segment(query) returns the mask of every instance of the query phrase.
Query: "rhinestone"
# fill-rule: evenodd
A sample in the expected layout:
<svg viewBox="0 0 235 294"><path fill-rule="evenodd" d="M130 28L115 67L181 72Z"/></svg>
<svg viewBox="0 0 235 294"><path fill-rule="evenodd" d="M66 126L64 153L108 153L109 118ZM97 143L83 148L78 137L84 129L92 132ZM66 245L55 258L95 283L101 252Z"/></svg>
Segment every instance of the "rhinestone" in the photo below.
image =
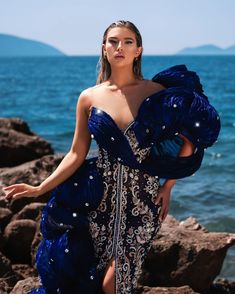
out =
<svg viewBox="0 0 235 294"><path fill-rule="evenodd" d="M173 107L176 108L177 106L177 104L173 104Z"/></svg>
<svg viewBox="0 0 235 294"><path fill-rule="evenodd" d="M175 135L178 135L180 133L176 132Z"/></svg>
<svg viewBox="0 0 235 294"><path fill-rule="evenodd" d="M50 204L49 207L52 208L53 206L53 204Z"/></svg>
<svg viewBox="0 0 235 294"><path fill-rule="evenodd" d="M154 145L153 141L152 143L151 141L151 145Z"/></svg>
<svg viewBox="0 0 235 294"><path fill-rule="evenodd" d="M69 251L70 250L66 248L65 251L65 253L68 253Z"/></svg>
<svg viewBox="0 0 235 294"><path fill-rule="evenodd" d="M163 124L162 129L165 129L165 125L164 126Z"/></svg>
<svg viewBox="0 0 235 294"><path fill-rule="evenodd" d="M60 291L59 287L57 290L57 293L61 292Z"/></svg>
<svg viewBox="0 0 235 294"><path fill-rule="evenodd" d="M51 258L50 261L53 262L55 261Z"/></svg>
<svg viewBox="0 0 235 294"><path fill-rule="evenodd" d="M199 127L200 125L199 121L198 123L197 121L195 124L196 127Z"/></svg>
<svg viewBox="0 0 235 294"><path fill-rule="evenodd" d="M71 215L73 215L73 217L77 217L77 213L75 212Z"/></svg>
<svg viewBox="0 0 235 294"><path fill-rule="evenodd" d="M89 164L93 164L93 161L90 161Z"/></svg>
<svg viewBox="0 0 235 294"><path fill-rule="evenodd" d="M158 179L158 176L155 176L156 179Z"/></svg>
<svg viewBox="0 0 235 294"><path fill-rule="evenodd" d="M114 141L115 140L114 137L111 137L111 140Z"/></svg>
<svg viewBox="0 0 235 294"><path fill-rule="evenodd" d="M91 136L92 140L94 137L94 135L92 133Z"/></svg>
<svg viewBox="0 0 235 294"><path fill-rule="evenodd" d="M199 142L200 140L198 137L197 141Z"/></svg>
<svg viewBox="0 0 235 294"><path fill-rule="evenodd" d="M116 159L119 161L121 161L121 158L119 157Z"/></svg>
<svg viewBox="0 0 235 294"><path fill-rule="evenodd" d="M146 133L149 133L150 130L148 129L146 129Z"/></svg>
<svg viewBox="0 0 235 294"><path fill-rule="evenodd" d="M196 153L198 149L197 146L194 151L194 153Z"/></svg>
<svg viewBox="0 0 235 294"><path fill-rule="evenodd" d="M97 113L101 113L101 110L99 109L97 109Z"/></svg>
<svg viewBox="0 0 235 294"><path fill-rule="evenodd" d="M91 179L93 179L93 176L91 175L88 177Z"/></svg>
<svg viewBox="0 0 235 294"><path fill-rule="evenodd" d="M149 101L149 97L145 100L148 101Z"/></svg>
<svg viewBox="0 0 235 294"><path fill-rule="evenodd" d="M91 274L90 279L93 280L94 278L93 274L92 276Z"/></svg>
<svg viewBox="0 0 235 294"><path fill-rule="evenodd" d="M86 206L88 207L89 205L90 204L86 202L85 205Z"/></svg>
<svg viewBox="0 0 235 294"><path fill-rule="evenodd" d="M60 226L63 226L63 223L60 223Z"/></svg>
<svg viewBox="0 0 235 294"><path fill-rule="evenodd" d="M75 181L74 186L78 186L78 183L76 182Z"/></svg>

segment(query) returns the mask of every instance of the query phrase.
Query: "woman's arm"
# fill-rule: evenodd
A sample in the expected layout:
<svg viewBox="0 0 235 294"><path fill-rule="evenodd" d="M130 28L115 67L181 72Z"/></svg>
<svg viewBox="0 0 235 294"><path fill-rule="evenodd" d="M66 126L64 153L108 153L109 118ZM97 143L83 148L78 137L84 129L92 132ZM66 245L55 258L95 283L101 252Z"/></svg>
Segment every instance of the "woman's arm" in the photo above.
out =
<svg viewBox="0 0 235 294"><path fill-rule="evenodd" d="M171 194L171 190L174 185L176 182L176 180L174 179L167 179L161 187L160 186L158 198L156 203L162 203L162 206L159 218L162 222L165 219L168 213L169 209L170 198ZM184 142L182 146L178 155L181 156L189 156L193 153L194 149L194 145L184 136L181 134L179 134L179 137L183 139Z"/></svg>
<svg viewBox="0 0 235 294"><path fill-rule="evenodd" d="M64 181L76 171L85 159L90 147L91 140L90 133L88 127L88 110L90 105L89 101L88 90L82 92L78 99L76 110L76 123L74 135L71 147L69 152L65 156L53 173L47 178L38 186L33 187L24 183L11 185L2 189L5 191L10 191L6 196L6 198L16 198L24 196L33 196L35 197L45 193L51 190Z"/></svg>

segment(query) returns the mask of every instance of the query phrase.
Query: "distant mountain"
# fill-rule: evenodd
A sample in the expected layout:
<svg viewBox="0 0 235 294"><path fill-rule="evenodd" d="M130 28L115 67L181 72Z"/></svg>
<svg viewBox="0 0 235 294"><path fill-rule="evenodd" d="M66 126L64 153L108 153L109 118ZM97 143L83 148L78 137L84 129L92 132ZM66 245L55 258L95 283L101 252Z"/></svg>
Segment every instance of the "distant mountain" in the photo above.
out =
<svg viewBox="0 0 235 294"><path fill-rule="evenodd" d="M214 45L210 44L207 45L204 45L196 47L191 47L185 48L176 53L178 54L176 55L235 55L235 45L232 46L224 49Z"/></svg>
<svg viewBox="0 0 235 294"><path fill-rule="evenodd" d="M15 56L61 56L65 54L53 47L44 43L27 39L5 34L0 34L0 57Z"/></svg>

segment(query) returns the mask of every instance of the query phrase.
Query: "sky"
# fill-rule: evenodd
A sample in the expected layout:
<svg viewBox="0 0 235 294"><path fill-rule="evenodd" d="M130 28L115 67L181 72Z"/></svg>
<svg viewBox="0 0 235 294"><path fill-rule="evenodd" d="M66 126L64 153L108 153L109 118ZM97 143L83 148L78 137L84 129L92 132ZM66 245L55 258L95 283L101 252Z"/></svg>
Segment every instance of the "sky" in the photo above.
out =
<svg viewBox="0 0 235 294"><path fill-rule="evenodd" d="M96 55L100 54L101 42L104 31L112 22L121 19L132 21L138 28L142 34L144 50L144 54L174 54L183 48L198 46L206 44L213 44L223 48L235 45L235 0L130 0L15 0L0 0L0 33L10 34L43 42L54 46L66 54L71 55Z"/></svg>

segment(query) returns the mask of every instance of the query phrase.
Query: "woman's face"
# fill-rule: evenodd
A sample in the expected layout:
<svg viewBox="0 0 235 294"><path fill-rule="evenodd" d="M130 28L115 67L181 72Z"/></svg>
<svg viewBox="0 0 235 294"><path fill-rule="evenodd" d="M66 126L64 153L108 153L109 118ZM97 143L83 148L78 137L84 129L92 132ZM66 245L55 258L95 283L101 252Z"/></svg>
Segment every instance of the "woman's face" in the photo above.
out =
<svg viewBox="0 0 235 294"><path fill-rule="evenodd" d="M142 47L137 47L136 38L135 33L133 32L129 29L125 27L116 27L109 30L107 36L106 42L103 46L103 50L111 66L119 66L130 65L132 66L134 59L139 56L142 50Z"/></svg>

